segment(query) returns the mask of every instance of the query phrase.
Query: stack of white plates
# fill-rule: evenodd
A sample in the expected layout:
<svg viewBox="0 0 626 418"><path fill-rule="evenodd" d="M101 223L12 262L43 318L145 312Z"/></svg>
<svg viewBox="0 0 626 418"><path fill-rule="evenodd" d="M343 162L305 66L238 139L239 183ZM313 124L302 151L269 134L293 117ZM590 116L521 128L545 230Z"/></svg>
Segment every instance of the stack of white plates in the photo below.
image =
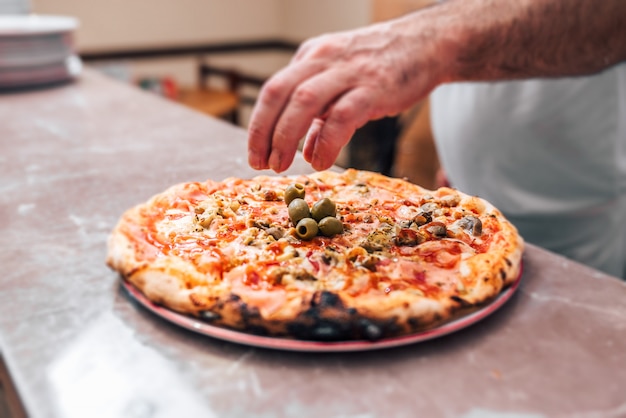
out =
<svg viewBox="0 0 626 418"><path fill-rule="evenodd" d="M75 18L60 16L11 15L0 16L0 89L8 89L41 85L56 83L70 80L78 76L82 67L81 62L74 50L74 32L78 25Z"/></svg>

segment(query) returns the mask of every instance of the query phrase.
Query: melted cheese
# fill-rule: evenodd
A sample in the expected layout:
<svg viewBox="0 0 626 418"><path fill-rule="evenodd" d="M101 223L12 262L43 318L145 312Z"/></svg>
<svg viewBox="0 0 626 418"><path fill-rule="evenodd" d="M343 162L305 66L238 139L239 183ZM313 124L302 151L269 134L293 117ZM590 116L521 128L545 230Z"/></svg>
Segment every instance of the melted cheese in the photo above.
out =
<svg viewBox="0 0 626 418"><path fill-rule="evenodd" d="M148 204L144 220L148 236L164 257L172 253L187 260L214 280L228 281L233 291L270 314L284 301L286 290L296 289L344 291L353 296L366 293L390 294L399 291L431 297L460 293L466 289L459 277L468 276L467 266L462 262L487 249L490 245L489 238L498 229L498 221L491 218L485 220L483 237L469 236L456 221L467 213L482 217L488 208L480 199L468 197L461 199L455 190L447 189L436 192L427 192L398 181L366 183L357 178L349 183L350 175L322 178L313 177L260 177L250 180L228 179L220 183L213 182L188 184L171 190L167 199L154 199ZM296 239L282 196L285 187L294 181L305 185L306 193L305 199L310 205L327 196L337 204L337 217L344 223L344 233L331 238L318 236L309 241ZM420 216L448 227L452 238L437 236L438 229L414 220ZM285 236L277 238L270 233L272 229L283 232ZM401 233L411 238L403 242L398 238Z"/></svg>

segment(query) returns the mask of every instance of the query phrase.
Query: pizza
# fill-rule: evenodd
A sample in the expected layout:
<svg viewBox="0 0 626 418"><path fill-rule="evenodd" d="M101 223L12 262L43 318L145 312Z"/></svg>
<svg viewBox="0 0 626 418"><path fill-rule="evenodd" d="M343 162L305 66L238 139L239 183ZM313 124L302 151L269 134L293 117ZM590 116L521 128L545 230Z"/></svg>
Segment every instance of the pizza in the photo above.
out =
<svg viewBox="0 0 626 418"><path fill-rule="evenodd" d="M377 340L420 332L476 310L493 300L519 277L524 242L514 226L489 201L446 187L430 191L407 181L367 171L349 169L343 172L326 171L296 176L259 176L249 179L235 178L178 184L125 212L111 233L108 244L107 264L146 296L152 302L213 325L251 334L319 341Z"/></svg>

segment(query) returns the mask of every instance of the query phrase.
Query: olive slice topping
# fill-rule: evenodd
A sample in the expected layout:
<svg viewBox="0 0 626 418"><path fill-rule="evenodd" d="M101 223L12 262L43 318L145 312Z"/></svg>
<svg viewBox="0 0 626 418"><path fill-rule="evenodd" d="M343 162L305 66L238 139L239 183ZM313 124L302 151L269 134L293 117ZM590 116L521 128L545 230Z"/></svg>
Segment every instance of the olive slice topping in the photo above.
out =
<svg viewBox="0 0 626 418"><path fill-rule="evenodd" d="M297 225L299 221L305 218L310 218L311 216L309 207L307 203L304 199L298 198L293 199L288 206L288 213L291 220L294 225Z"/></svg>
<svg viewBox="0 0 626 418"><path fill-rule="evenodd" d="M331 237L344 231L344 227L342 222L336 218L336 205L330 198L324 198L318 201L310 208L308 204L304 199L305 195L305 189L303 185L299 183L292 183L285 189L284 196L284 200L287 204L289 217L292 223L296 226L295 233L299 238L307 240L311 239L319 233L324 236ZM274 234L270 234L275 238Z"/></svg>
<svg viewBox="0 0 626 418"><path fill-rule="evenodd" d="M323 198L314 204L311 209L311 214L314 219L319 222L326 217L334 217L336 214L336 207L335 203L328 198Z"/></svg>
<svg viewBox="0 0 626 418"><path fill-rule="evenodd" d="M304 199L305 195L305 189L303 185L299 183L293 183L288 186L285 190L284 195L284 201L288 206L293 200L297 198Z"/></svg>
<svg viewBox="0 0 626 418"><path fill-rule="evenodd" d="M314 219L310 218L303 218L297 223L295 231L298 237L304 240L309 240L313 238L317 235L318 231L318 227L317 223Z"/></svg>
<svg viewBox="0 0 626 418"><path fill-rule="evenodd" d="M319 221L318 225L320 232L325 236L330 237L343 232L343 223L338 219L333 216L328 216Z"/></svg>

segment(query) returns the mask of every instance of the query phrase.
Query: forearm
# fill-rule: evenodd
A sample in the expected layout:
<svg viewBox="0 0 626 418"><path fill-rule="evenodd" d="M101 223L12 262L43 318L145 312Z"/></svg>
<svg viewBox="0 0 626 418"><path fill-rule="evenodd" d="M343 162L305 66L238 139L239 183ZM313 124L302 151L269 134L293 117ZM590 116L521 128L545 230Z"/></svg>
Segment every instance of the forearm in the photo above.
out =
<svg viewBox="0 0 626 418"><path fill-rule="evenodd" d="M516 79L534 77L553 77L583 75L597 72L626 59L626 0L451 0L397 21L398 25L412 25L414 31L421 31L420 37L426 31L437 46L446 65L443 68L445 81L468 81Z"/></svg>

